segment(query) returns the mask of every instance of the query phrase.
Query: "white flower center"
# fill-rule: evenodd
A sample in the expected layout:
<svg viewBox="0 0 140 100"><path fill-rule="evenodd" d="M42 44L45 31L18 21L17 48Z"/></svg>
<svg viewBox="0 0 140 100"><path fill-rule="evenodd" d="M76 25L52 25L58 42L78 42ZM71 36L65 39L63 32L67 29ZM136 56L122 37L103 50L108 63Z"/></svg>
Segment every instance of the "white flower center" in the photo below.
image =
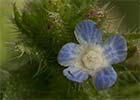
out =
<svg viewBox="0 0 140 100"><path fill-rule="evenodd" d="M89 74L102 68L107 67L108 67L108 60L106 58L104 53L103 52L103 48L98 45L90 45L88 46L81 46L81 54L78 58L78 59L75 64L75 67L77 67L89 73Z"/></svg>
<svg viewBox="0 0 140 100"><path fill-rule="evenodd" d="M99 61L100 57L98 56L97 55L95 51L88 51L87 53L83 55L82 60L83 63L86 68L90 69L94 69L93 65L96 66L100 63ZM101 60L102 60L102 59L101 58Z"/></svg>

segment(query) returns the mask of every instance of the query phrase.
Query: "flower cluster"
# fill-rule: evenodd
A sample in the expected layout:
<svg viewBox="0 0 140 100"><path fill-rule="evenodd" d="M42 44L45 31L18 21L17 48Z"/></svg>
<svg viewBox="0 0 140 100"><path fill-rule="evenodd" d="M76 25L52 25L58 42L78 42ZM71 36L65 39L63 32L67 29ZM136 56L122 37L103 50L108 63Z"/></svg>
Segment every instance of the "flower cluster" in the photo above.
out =
<svg viewBox="0 0 140 100"><path fill-rule="evenodd" d="M117 34L113 35L112 35L103 43L102 39L102 35L99 29L96 28L96 23L90 20L83 20L76 25L75 30L74 32L77 40L78 40L79 44L73 43L68 43L63 46L58 55L58 60L59 64L69 68L64 69L63 74L70 80L81 83L82 82L88 79L89 76L91 76L93 80L93 84L96 89L100 90L108 88L112 86L115 82L117 78L117 75L115 71L112 66L112 64L115 64L125 60L127 55L127 47L125 39L121 36Z"/></svg>

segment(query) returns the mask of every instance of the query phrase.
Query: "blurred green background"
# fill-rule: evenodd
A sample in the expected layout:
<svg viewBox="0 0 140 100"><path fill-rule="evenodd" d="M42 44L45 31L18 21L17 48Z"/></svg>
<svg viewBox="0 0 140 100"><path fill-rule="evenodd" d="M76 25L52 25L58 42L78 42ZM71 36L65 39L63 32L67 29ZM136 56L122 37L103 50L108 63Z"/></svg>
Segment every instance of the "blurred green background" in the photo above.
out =
<svg viewBox="0 0 140 100"><path fill-rule="evenodd" d="M9 50L7 46L7 41L15 40L13 39L17 36L11 35L10 35L14 30L13 31L14 25L13 27L10 21L10 17L12 17L12 4L16 2L17 5L19 9L22 8L25 2L25 0L0 0L0 65L8 59L9 59L10 55L11 52L7 51ZM126 32L135 30L138 31L140 27L140 1L138 0L111 0L112 1L111 6L114 6L113 10L109 13L111 13L116 16L114 17L122 18L120 17L125 16L119 28L120 31L122 32ZM103 3L104 4L110 0L108 0L104 0Z"/></svg>
<svg viewBox="0 0 140 100"><path fill-rule="evenodd" d="M14 28L11 23L10 19L12 16L13 15L12 12L13 8L12 10L12 4L16 2L17 6L20 8L22 8L23 3L24 5L24 0L0 0L0 65L6 61L8 58L9 60L10 55L8 54L10 53L8 48L7 45L8 43L6 42L13 40L14 40L15 36L10 34L13 32L13 28Z"/></svg>

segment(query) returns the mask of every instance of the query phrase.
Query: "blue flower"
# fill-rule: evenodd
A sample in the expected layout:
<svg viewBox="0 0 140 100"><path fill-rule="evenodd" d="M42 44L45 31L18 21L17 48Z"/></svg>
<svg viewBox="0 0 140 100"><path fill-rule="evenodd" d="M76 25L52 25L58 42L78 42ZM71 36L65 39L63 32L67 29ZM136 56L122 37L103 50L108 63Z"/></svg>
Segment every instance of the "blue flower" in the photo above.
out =
<svg viewBox="0 0 140 100"><path fill-rule="evenodd" d="M115 71L112 66L112 64L115 64L121 62L125 60L127 56L127 47L125 39L121 36L117 34L113 35L112 35L103 43L102 39L102 35L99 29L96 28L96 23L90 20L83 20L76 25L75 30L74 32L77 40L78 40L79 44L73 43L73 42L65 44L60 51L58 55L58 61L60 65L67 67L63 72L64 76L65 76L70 80L81 83L82 82L88 79L89 75L92 78L94 87L98 90L100 90L108 88L112 86L115 82L117 78L117 75Z"/></svg>

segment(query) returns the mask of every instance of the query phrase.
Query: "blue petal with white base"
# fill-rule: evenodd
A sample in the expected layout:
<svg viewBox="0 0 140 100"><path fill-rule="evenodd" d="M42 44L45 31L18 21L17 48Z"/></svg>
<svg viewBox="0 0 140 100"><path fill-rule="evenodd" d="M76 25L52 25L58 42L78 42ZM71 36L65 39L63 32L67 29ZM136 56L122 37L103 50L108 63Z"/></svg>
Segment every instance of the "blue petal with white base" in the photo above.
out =
<svg viewBox="0 0 140 100"><path fill-rule="evenodd" d="M68 43L64 45L60 51L58 55L58 58L57 59L59 63L60 64L64 66L73 66L74 61L78 55L80 51L79 49L79 45L74 43Z"/></svg>
<svg viewBox="0 0 140 100"><path fill-rule="evenodd" d="M93 78L93 83L96 89L99 90L105 89L111 87L115 82L117 78L117 75L115 71L112 66L108 67L107 67L97 72L96 73L94 77Z"/></svg>
<svg viewBox="0 0 140 100"><path fill-rule="evenodd" d="M109 37L105 42L104 49L105 47L105 53L108 60L109 60L110 64L115 64L121 62L126 59L127 55L127 47L125 39L121 36L119 35L113 35Z"/></svg>
<svg viewBox="0 0 140 100"><path fill-rule="evenodd" d="M102 36L100 32L96 27L96 23L90 20L85 20L80 22L76 25L75 30L75 35L80 44L93 43L101 43L102 41Z"/></svg>
<svg viewBox="0 0 140 100"><path fill-rule="evenodd" d="M72 67L69 67L63 70L64 77L65 76L70 80L81 83L82 81L83 83L83 81L88 79L88 74L87 73L80 70L76 68Z"/></svg>

